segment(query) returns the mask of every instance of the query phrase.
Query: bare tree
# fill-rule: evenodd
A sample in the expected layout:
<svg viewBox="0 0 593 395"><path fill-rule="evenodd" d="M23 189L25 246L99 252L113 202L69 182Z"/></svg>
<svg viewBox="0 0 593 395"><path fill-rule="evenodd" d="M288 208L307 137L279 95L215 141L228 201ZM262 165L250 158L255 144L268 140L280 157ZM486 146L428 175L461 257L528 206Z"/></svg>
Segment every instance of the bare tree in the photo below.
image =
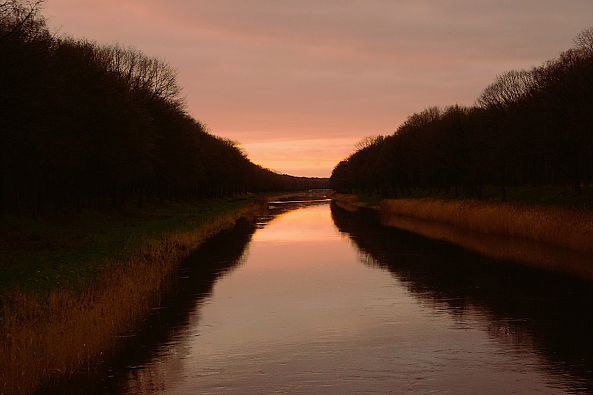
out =
<svg viewBox="0 0 593 395"><path fill-rule="evenodd" d="M117 75L133 90L148 93L151 98L160 98L172 103L181 103L179 96L181 91L176 79L176 73L169 64L162 60L148 57L138 50L130 48L123 48L117 45L112 46L103 47L98 50L101 59L107 69Z"/></svg>
<svg viewBox="0 0 593 395"><path fill-rule="evenodd" d="M368 136L364 138L357 143L355 145L355 150L358 151L362 150L369 147L382 142L384 138L384 136L378 135L374 136Z"/></svg>
<svg viewBox="0 0 593 395"><path fill-rule="evenodd" d="M45 23L44 19L40 17L40 11L45 0L5 0L0 3L0 40L19 34L26 38L31 39L37 36L41 33L47 33L45 30Z"/></svg>
<svg viewBox="0 0 593 395"><path fill-rule="evenodd" d="M421 128L441 118L442 112L438 107L433 106L426 109L418 113L415 113L408 117L408 119L404 122L400 128L402 130L408 129Z"/></svg>
<svg viewBox="0 0 593 395"><path fill-rule="evenodd" d="M532 94L537 85L534 71L519 70L521 71L512 70L497 77L494 83L487 87L477 100L478 105L483 108L493 108L504 109L509 107Z"/></svg>
<svg viewBox="0 0 593 395"><path fill-rule="evenodd" d="M583 31L578 35L574 41L577 48L586 52L593 55L593 26Z"/></svg>

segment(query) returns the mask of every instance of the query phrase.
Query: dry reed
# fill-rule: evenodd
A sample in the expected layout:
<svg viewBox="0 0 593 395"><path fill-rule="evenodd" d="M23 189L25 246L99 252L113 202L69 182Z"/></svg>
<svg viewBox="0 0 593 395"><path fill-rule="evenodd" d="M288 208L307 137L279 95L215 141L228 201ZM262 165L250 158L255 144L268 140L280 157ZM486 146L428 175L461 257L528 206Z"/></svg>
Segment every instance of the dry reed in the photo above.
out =
<svg viewBox="0 0 593 395"><path fill-rule="evenodd" d="M380 207L382 216L398 216L417 219L451 225L468 231L500 236L520 238L576 250L589 252L593 251L593 213L557 207L530 206L508 203L496 203L466 200L460 201L449 201L434 199L398 199L383 201Z"/></svg>
<svg viewBox="0 0 593 395"><path fill-rule="evenodd" d="M496 235L491 235L469 231L456 227L437 222L421 220L402 216L386 215L381 218L383 224L415 233L428 238L440 240L455 244L489 257L509 261L521 262L538 268L575 274L586 279L593 280L593 266L588 255L578 251L561 248L521 238L514 238Z"/></svg>
<svg viewBox="0 0 593 395"><path fill-rule="evenodd" d="M356 195L344 194L339 194L337 193L332 196L333 201L341 208L349 212L355 212L362 206L359 200Z"/></svg>
<svg viewBox="0 0 593 395"><path fill-rule="evenodd" d="M254 210L252 206L216 217L204 225L190 231L171 232L160 237L147 240L129 254L130 258L123 262L108 262L95 284L81 292L60 289L52 291L46 300L16 292L4 297L2 320L0 324L0 394L25 394L33 392L56 377L63 377L79 371L112 350L120 340L120 336L133 329L158 301L162 289L182 258L205 239L232 225L249 210Z"/></svg>

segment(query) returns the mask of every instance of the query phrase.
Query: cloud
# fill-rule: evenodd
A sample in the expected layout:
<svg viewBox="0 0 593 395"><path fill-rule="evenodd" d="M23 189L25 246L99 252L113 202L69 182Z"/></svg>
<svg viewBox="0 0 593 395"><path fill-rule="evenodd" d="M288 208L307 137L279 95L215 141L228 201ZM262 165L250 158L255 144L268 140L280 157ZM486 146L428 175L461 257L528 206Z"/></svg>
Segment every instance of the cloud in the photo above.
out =
<svg viewBox="0 0 593 395"><path fill-rule="evenodd" d="M51 26L66 32L108 43L116 41L136 47L151 55L165 58L177 68L190 113L210 127L213 132L240 141L247 147L280 137L285 141L312 141L316 139L343 139L354 142L369 134L390 133L411 113L432 105L472 104L483 88L498 74L509 69L531 67L557 55L570 46L574 36L590 24L593 2L586 0L524 0L520 1L500 0L397 0L240 0L181 0L164 2L159 0L79 0L74 7L71 0L48 0L46 6ZM268 162L276 153L291 152L282 168L297 171L295 163L302 161L302 171L328 176L334 159L310 160L306 167L302 153L274 143L266 147L271 152L253 151L262 164L272 168L281 161ZM321 158L334 158L329 149L314 152Z"/></svg>

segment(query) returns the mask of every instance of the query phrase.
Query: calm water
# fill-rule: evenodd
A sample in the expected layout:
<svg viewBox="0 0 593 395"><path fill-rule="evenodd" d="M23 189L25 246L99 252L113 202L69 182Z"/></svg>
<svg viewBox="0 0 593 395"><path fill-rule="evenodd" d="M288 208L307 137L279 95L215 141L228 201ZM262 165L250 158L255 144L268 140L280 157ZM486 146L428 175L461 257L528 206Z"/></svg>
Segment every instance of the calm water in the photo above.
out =
<svg viewBox="0 0 593 395"><path fill-rule="evenodd" d="M69 384L69 391L139 394L158 392L177 394L208 393L450 393L580 393L593 392L593 286L568 277L489 260L442 243L430 241L408 233L381 227L368 213L349 214L325 202L311 205L278 205L256 223L245 221L207 243L186 261L173 291L120 352L98 376L81 377Z"/></svg>

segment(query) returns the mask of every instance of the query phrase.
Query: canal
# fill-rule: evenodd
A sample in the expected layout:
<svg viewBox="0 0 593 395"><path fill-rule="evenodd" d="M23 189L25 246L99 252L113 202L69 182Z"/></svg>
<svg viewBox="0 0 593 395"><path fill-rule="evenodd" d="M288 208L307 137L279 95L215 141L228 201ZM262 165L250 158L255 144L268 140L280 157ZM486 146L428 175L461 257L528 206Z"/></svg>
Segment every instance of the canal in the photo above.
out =
<svg viewBox="0 0 593 395"><path fill-rule="evenodd" d="M171 290L137 332L126 338L117 356L108 360L96 372L80 375L56 391L67 392L143 394L157 392L175 394L206 393L420 393L482 394L519 393L584 393L593 392L593 287L589 283L564 275L488 259L454 246L381 226L371 212L349 213L327 202L297 203L272 204L267 214L255 220L245 220L201 246L185 261Z"/></svg>

